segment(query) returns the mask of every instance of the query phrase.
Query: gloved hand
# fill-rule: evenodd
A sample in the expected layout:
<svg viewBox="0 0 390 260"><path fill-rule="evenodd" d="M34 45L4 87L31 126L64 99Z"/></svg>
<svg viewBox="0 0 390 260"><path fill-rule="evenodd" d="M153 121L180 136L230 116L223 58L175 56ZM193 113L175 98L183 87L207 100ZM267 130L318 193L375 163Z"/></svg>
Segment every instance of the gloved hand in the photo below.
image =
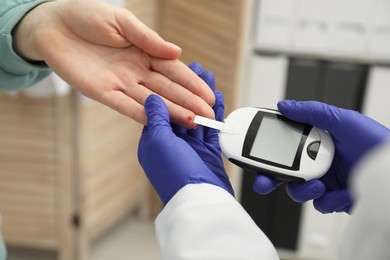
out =
<svg viewBox="0 0 390 260"><path fill-rule="evenodd" d="M344 109L314 101L298 102L290 100L278 102L278 109L282 114L290 119L300 122L309 124L326 130L332 135L335 145L335 156L332 164L329 170L322 178L302 183L291 182L287 184L287 191L289 195L294 201L303 202L314 199L314 207L319 211L323 213L338 212L350 212L353 201L348 185L351 172L356 163L360 160L365 153L383 141L389 134L389 129L375 121L355 111ZM273 190L281 182L262 175L258 175L255 180L254 187L255 191L261 194L266 194Z"/></svg>
<svg viewBox="0 0 390 260"><path fill-rule="evenodd" d="M138 150L138 159L148 178L154 187L164 204L167 204L172 197L183 187L188 184L201 183L206 183L218 186L226 190L234 196L234 193L224 168L218 138L218 130L211 129L200 126L195 129L188 130L185 128L174 125L170 126L169 113L167 107L162 99L156 95L150 95L147 99L144 106L148 120L141 137ZM209 71L204 71L197 62L189 67L202 78L214 91L215 86L214 75ZM223 95L219 92L215 92L216 102L213 108L216 115L216 120L223 120L224 105L223 100Z"/></svg>

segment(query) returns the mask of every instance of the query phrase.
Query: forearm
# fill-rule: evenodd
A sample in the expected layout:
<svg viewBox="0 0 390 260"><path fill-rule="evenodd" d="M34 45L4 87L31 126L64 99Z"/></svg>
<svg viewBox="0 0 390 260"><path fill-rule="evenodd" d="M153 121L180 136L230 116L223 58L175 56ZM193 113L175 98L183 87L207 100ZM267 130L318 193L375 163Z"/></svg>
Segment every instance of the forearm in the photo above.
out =
<svg viewBox="0 0 390 260"><path fill-rule="evenodd" d="M35 7L47 1L48 0L28 0L22 1L6 0L2 0L0 6L0 22L1 26L0 29L0 90L14 90L28 86L38 81L49 74L50 72L47 66L43 63L34 64L29 62L22 58L19 54L15 52L13 34L15 28L18 24L29 11Z"/></svg>

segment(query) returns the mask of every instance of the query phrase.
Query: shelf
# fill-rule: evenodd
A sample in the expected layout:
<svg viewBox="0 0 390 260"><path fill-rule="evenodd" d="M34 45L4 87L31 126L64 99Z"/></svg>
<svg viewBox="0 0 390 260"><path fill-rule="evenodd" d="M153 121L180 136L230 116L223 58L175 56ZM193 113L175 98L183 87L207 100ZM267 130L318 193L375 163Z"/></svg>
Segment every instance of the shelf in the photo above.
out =
<svg viewBox="0 0 390 260"><path fill-rule="evenodd" d="M358 63L372 65L390 66L390 54L385 55L372 54L352 53L337 51L301 50L287 50L283 47L270 47L260 46L255 44L252 49L256 53L266 55L282 55L302 58L315 59L321 59L325 60L341 62L350 63Z"/></svg>

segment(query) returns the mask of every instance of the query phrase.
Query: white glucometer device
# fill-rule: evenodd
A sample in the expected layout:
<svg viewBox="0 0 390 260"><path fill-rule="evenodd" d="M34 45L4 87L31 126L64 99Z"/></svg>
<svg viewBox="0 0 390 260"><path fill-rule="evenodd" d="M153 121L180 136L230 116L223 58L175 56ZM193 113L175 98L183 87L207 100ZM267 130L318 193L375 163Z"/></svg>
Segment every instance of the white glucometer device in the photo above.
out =
<svg viewBox="0 0 390 260"><path fill-rule="evenodd" d="M195 117L194 123L221 130L218 137L222 152L227 159L233 163L243 168L253 171L262 173L278 179L289 181L305 181L319 178L327 172L333 160L335 150L333 140L329 133L321 129L309 125L296 122L288 119L275 110L261 108L245 107L234 111L222 122L217 121L198 116Z"/></svg>

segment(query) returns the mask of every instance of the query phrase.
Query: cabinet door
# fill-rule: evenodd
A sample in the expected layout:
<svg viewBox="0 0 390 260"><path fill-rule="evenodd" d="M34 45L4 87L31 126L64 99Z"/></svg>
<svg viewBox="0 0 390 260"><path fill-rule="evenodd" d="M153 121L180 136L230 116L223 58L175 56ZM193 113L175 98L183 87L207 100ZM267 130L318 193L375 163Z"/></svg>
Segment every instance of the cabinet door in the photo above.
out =
<svg viewBox="0 0 390 260"><path fill-rule="evenodd" d="M388 98L390 95L390 90L389 86L390 78L390 69L387 67L379 66L375 66L370 69L368 79L367 90L364 98L363 113L390 128L390 104Z"/></svg>
<svg viewBox="0 0 390 260"><path fill-rule="evenodd" d="M322 75L323 65L320 61L316 60L304 59L296 59L292 58L294 59L290 59L288 72L288 76L286 88L286 99L292 99L300 101L311 100L320 100L322 93L320 86L322 81Z"/></svg>
<svg viewBox="0 0 390 260"><path fill-rule="evenodd" d="M361 107L367 76L367 66L354 64L333 63L328 63L324 75L323 88L321 100L326 103L349 109L359 110Z"/></svg>
<svg viewBox="0 0 390 260"><path fill-rule="evenodd" d="M255 175L252 172L244 171L243 176L241 199L241 203L245 209L255 222L269 238L276 248L292 250L297 250L299 236L301 212L301 205L292 201L288 196L286 192L285 185L282 185L268 195L264 196L254 193L253 188L252 189Z"/></svg>

